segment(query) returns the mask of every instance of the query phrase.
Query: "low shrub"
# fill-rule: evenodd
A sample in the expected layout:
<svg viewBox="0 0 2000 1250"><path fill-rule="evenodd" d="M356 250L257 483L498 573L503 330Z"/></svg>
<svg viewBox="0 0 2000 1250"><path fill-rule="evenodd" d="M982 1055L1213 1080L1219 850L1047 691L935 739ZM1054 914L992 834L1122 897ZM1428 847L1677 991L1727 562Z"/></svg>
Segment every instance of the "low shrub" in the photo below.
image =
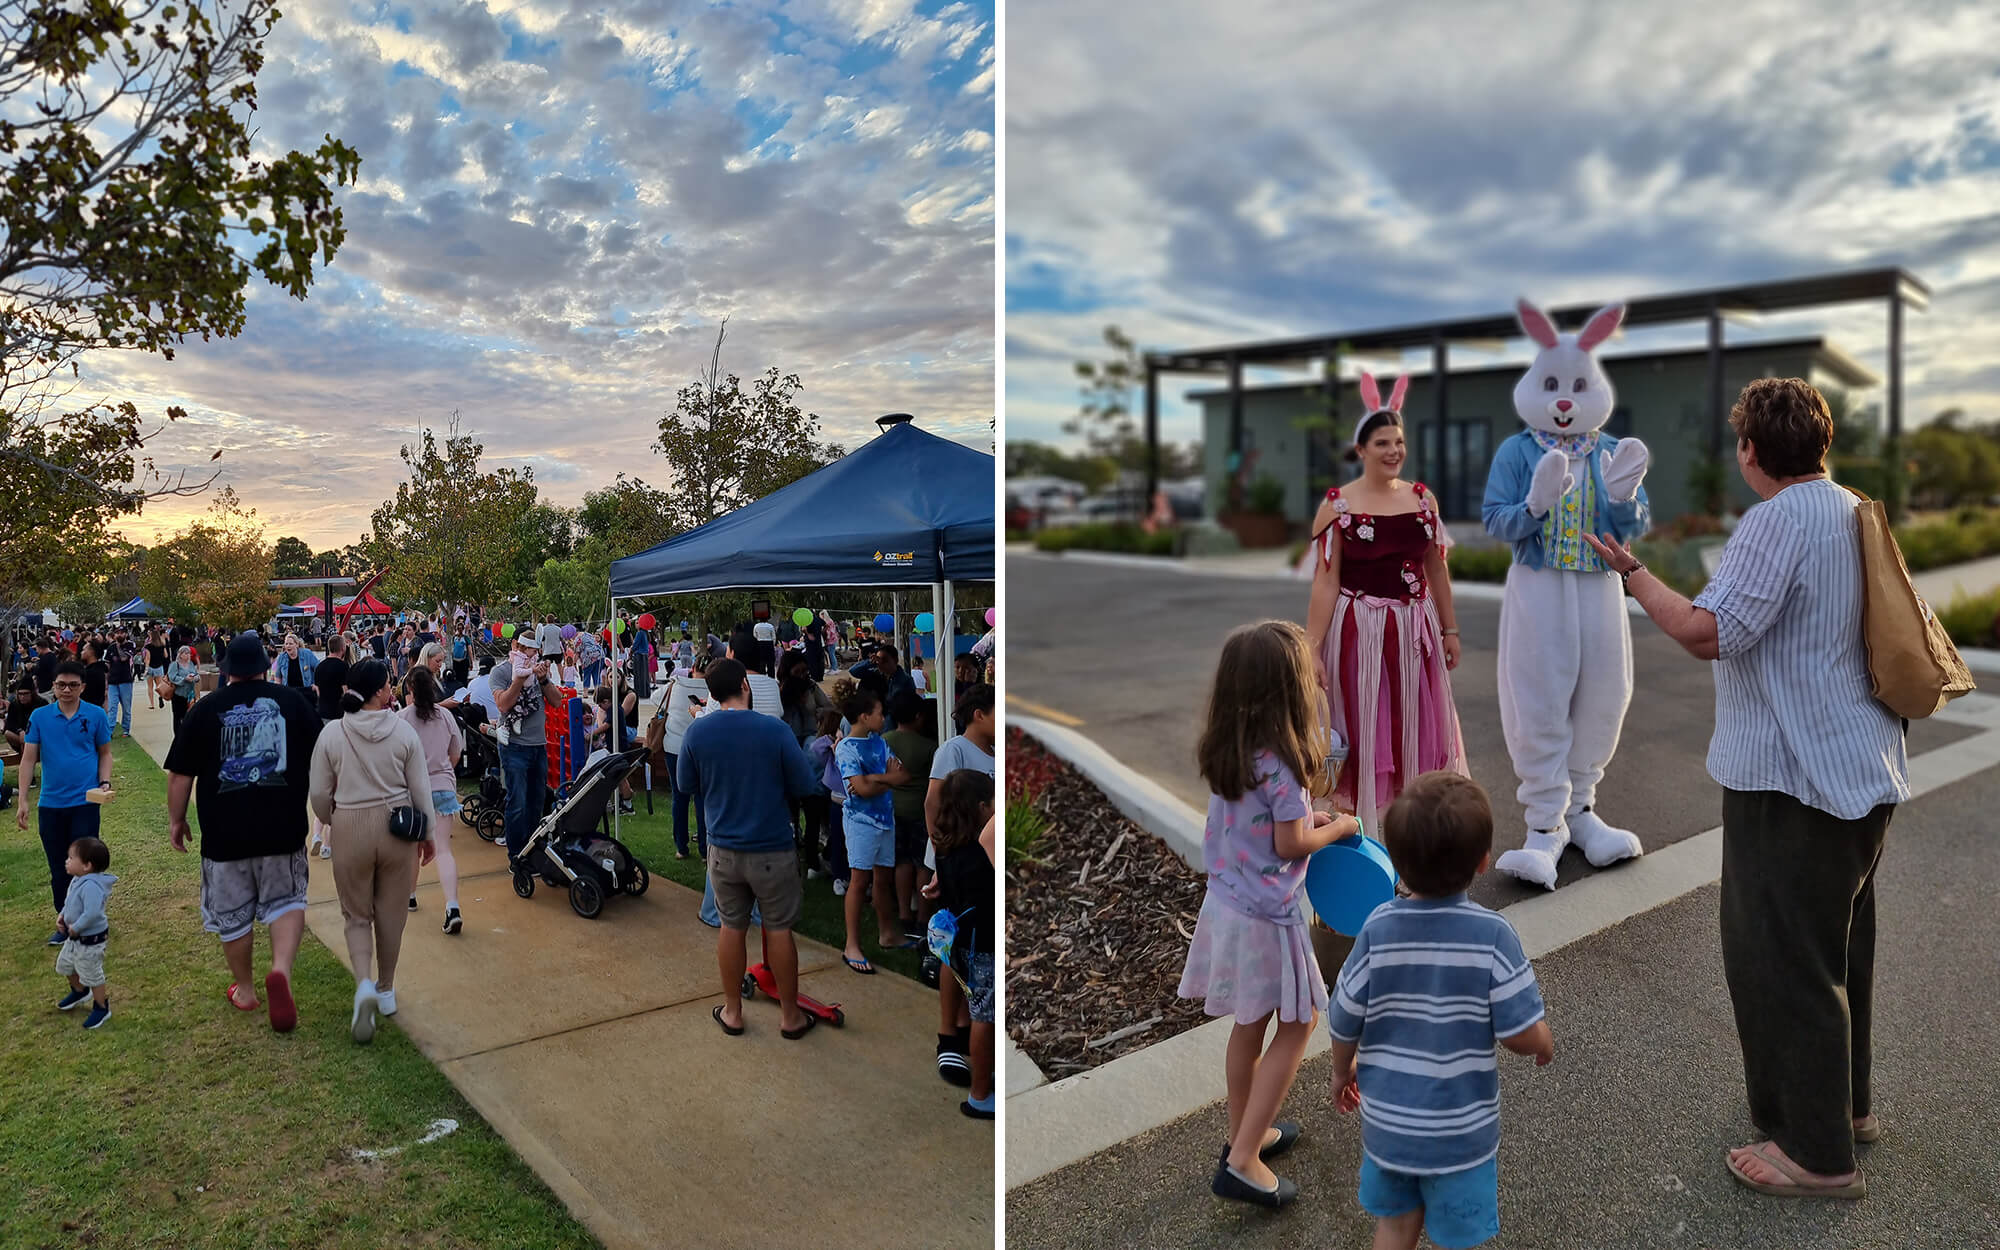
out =
<svg viewBox="0 0 2000 1250"><path fill-rule="evenodd" d="M1503 582L1513 561L1513 553L1510 545L1497 547L1457 548L1450 552L1447 563L1450 575L1453 581L1493 583Z"/></svg>
<svg viewBox="0 0 2000 1250"><path fill-rule="evenodd" d="M1009 544L1032 542L1034 536L1032 531L1011 528L1006 530L1005 541Z"/></svg>
<svg viewBox="0 0 2000 1250"><path fill-rule="evenodd" d="M1048 529L1038 532L1033 539L1038 550L1058 553L1070 550L1092 550L1156 556L1172 556L1175 550L1174 533L1169 529L1149 534L1138 525L1126 523L1100 523Z"/></svg>
<svg viewBox="0 0 2000 1250"><path fill-rule="evenodd" d="M1905 524L1896 529L1895 536L1911 571L1921 571L1980 558L2000 553L2000 511L1983 509L1961 509L1950 518Z"/></svg>
<svg viewBox="0 0 2000 1250"><path fill-rule="evenodd" d="M1938 610L1938 618L1955 644L1961 647L1992 647L2000 635L2000 589L1977 595L1956 594L1948 606Z"/></svg>
<svg viewBox="0 0 2000 1250"><path fill-rule="evenodd" d="M1046 831L1046 819L1033 802L1025 799L1009 800L1006 806L1005 825L1006 851L1009 861L1032 857L1038 841Z"/></svg>

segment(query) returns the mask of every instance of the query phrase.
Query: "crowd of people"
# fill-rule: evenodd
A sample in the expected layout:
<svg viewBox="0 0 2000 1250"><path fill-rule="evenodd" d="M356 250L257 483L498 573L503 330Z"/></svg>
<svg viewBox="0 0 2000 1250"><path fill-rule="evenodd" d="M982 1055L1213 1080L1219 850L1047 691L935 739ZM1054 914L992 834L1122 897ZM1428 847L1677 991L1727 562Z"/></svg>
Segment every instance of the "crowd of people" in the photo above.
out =
<svg viewBox="0 0 2000 1250"><path fill-rule="evenodd" d="M232 1009L265 1012L278 1032L298 1026L290 972L302 935L311 857L329 860L356 982L349 1031L362 1043L396 1010L396 974L421 867L436 863L447 936L465 932L450 837L470 735L491 736L505 793L503 839L517 858L548 807L550 715L580 695L585 736L576 763L643 744L670 807L677 856L701 855L708 875L702 917L718 929L719 1023L728 1034L743 1032L740 990L753 923L778 988L784 1037L803 1038L816 1019L798 1007L795 927L808 882L824 880L846 900L846 967L866 976L877 971L861 946L863 911L873 908L880 948L920 951L940 912L956 938L944 960L926 952L923 977L939 989L938 1073L968 1091L966 1115L993 1116L993 636L956 661L952 733L941 741L929 674L904 667L895 644L820 616L801 629L747 621L723 637L646 629L630 617L602 633L560 623L552 613L494 635L471 613L333 627L316 620L235 634L175 622L41 633L16 649L18 679L6 720L7 743L40 787L38 806L64 974L73 979L64 1009L91 1002L90 1028L109 1018L102 959L111 877L95 799L109 793L113 736L130 733L134 686L143 680L150 709L171 708L173 737L166 759L170 845L200 853L202 926L221 942ZM254 977L255 928L268 932L268 972ZM621 813L634 813L629 775L616 802ZM18 822L27 827L29 782L18 797ZM842 672L842 651L860 659Z"/></svg>
<svg viewBox="0 0 2000 1250"><path fill-rule="evenodd" d="M1277 1208L1299 1192L1270 1165L1300 1138L1300 1125L1277 1116L1321 1015L1332 1037L1335 1106L1361 1113L1360 1205L1377 1219L1376 1247L1474 1246L1498 1234L1499 1047L1549 1064L1555 1042L1531 964L1509 922L1466 896L1493 861L1493 807L1468 772L1449 678L1460 657L1441 520L1423 486L1402 480L1404 430L1393 399L1360 422L1352 454L1361 476L1330 494L1313 529L1315 576L1306 626L1276 620L1240 627L1223 644L1198 760L1212 791L1204 843L1207 890L1178 991L1236 1022L1227 1047L1228 1133L1211 1180L1217 1196ZM1690 601L1651 573L1616 534L1516 522L1505 498L1487 513L1532 573L1567 569L1623 589L1691 657L1716 663L1715 729L1707 766L1722 790L1721 956L1735 1015L1751 1116L1762 1140L1728 1151L1727 1169L1749 1188L1776 1196L1854 1198L1866 1193L1855 1150L1882 1132L1869 1098L1875 875L1894 808L1910 796L1905 723L1874 697L1863 627L1863 566L1855 498L1826 473L1834 426L1824 398L1802 379L1762 379L1746 388L1730 416L1742 479L1761 501L1742 515L1705 590ZM1336 977L1322 975L1300 899L1311 854L1363 829L1384 843L1402 891L1367 918ZM1552 817L1583 825L1614 742L1581 742ZM1541 763L1515 756L1532 825ZM1525 714L1503 696L1503 723Z"/></svg>

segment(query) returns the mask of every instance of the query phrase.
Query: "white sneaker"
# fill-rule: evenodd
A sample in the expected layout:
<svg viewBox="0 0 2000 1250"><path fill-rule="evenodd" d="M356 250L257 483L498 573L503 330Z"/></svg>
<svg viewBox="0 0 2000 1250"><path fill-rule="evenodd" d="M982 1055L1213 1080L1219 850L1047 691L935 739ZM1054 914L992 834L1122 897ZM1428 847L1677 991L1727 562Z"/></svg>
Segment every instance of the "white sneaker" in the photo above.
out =
<svg viewBox="0 0 2000 1250"><path fill-rule="evenodd" d="M386 1017L395 1016L397 1008L394 989L376 990L377 1010L380 1015Z"/></svg>
<svg viewBox="0 0 2000 1250"><path fill-rule="evenodd" d="M812 880L820 878L823 874L816 868L808 868L806 871L806 880Z"/></svg>
<svg viewBox="0 0 2000 1250"><path fill-rule="evenodd" d="M370 1042L375 1032L378 1001L373 980L362 980L356 988L350 1032L355 1042L364 1044Z"/></svg>
<svg viewBox="0 0 2000 1250"><path fill-rule="evenodd" d="M837 896L845 896L848 888L848 883L845 879L839 878L835 878L833 884L833 893Z"/></svg>
<svg viewBox="0 0 2000 1250"><path fill-rule="evenodd" d="M331 843L322 838L319 843L318 852L319 857L324 860L330 860L332 857Z"/></svg>

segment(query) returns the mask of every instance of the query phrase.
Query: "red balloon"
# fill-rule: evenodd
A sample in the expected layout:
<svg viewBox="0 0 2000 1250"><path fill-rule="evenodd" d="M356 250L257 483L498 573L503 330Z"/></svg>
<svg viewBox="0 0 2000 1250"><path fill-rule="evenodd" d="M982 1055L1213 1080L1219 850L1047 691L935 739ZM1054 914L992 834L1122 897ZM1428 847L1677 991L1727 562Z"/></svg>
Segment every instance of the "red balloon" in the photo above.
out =
<svg viewBox="0 0 2000 1250"><path fill-rule="evenodd" d="M656 619L652 614L648 613L639 617L637 623L639 628L645 630L650 630L656 627Z"/></svg>
<svg viewBox="0 0 2000 1250"><path fill-rule="evenodd" d="M489 623L489 627L495 637L499 637L503 631L504 625L503 621L496 618Z"/></svg>
<svg viewBox="0 0 2000 1250"><path fill-rule="evenodd" d="M612 640L612 635L611 631L608 627L601 631L601 636L606 644L610 644Z"/></svg>

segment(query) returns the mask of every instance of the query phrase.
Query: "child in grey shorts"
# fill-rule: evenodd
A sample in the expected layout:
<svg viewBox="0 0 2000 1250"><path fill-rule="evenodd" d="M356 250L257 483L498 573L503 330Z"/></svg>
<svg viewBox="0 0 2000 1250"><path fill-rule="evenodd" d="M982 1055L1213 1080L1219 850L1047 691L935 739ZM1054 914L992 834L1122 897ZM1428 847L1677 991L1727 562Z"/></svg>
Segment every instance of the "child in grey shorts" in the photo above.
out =
<svg viewBox="0 0 2000 1250"><path fill-rule="evenodd" d="M67 975L72 990L57 1003L58 1009L67 1011L90 999L93 1007L83 1023L86 1029L98 1029L110 1016L104 969L105 948L108 937L107 903L117 878L106 871L110 859L107 846L97 837L77 838L69 848L65 868L72 879L57 929L65 938L56 962L56 972Z"/></svg>

